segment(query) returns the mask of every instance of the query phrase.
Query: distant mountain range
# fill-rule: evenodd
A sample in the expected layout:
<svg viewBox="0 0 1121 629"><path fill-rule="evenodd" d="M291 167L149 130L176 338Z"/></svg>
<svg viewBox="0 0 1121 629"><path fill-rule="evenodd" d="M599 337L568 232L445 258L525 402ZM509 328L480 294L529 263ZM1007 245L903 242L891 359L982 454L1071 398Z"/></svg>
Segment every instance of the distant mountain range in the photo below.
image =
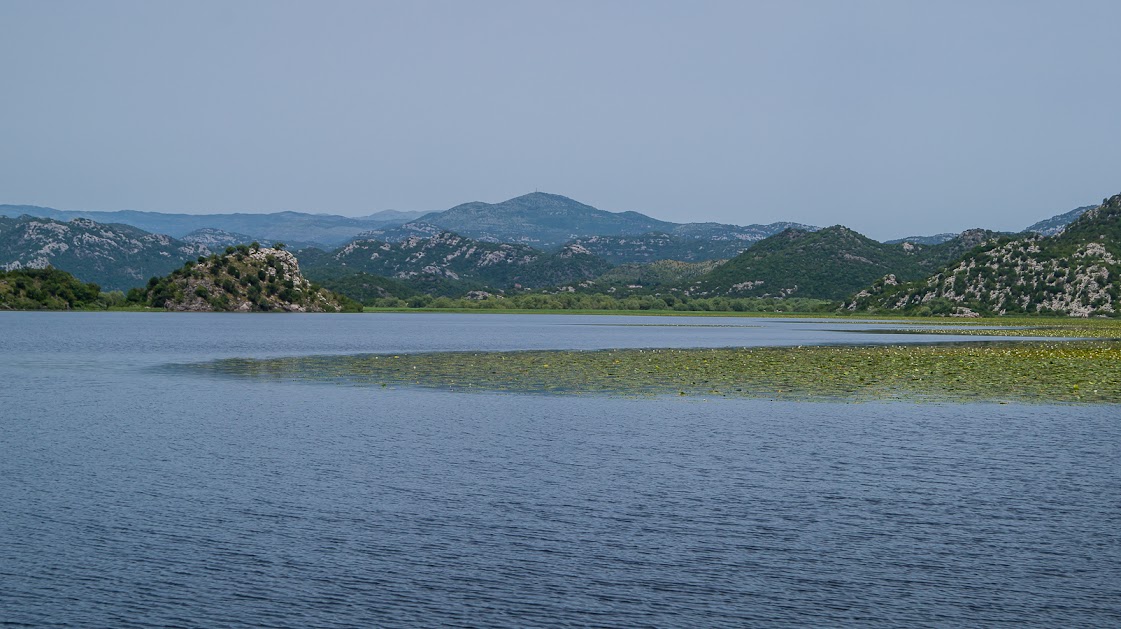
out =
<svg viewBox="0 0 1121 629"><path fill-rule="evenodd" d="M303 272L313 281L358 299L392 296L404 298L421 293L456 297L472 292L501 292L535 290L601 292L617 295L670 294L680 297L796 297L843 300L864 289L865 295L856 308L885 308L873 298L903 289L868 288L889 275L892 288L932 277L985 243L1010 239L1009 235L977 230L879 243L840 225L824 229L793 223L740 226L711 223L671 223L633 212L609 213L556 194L534 193L497 204L467 203L443 212L384 212L361 218L299 213L190 215L141 212L67 212L31 206L0 206L0 215L22 214L22 218L0 218L0 269L56 267L112 290L142 286L150 277L163 275L198 257L255 241L266 247L278 243L321 243L297 252ZM1080 208L1030 226L1038 234L1063 234L1081 224L1080 215L1102 214ZM99 223L86 217L65 221L26 215L35 212L65 219L73 214L137 222L172 233L160 236L126 224Z"/></svg>
<svg viewBox="0 0 1121 629"><path fill-rule="evenodd" d="M63 221L83 217L105 224L123 224L180 239L218 244L214 236L193 234L197 232L227 232L233 236L223 241L247 239L263 243L283 242L295 250L311 246L329 250L355 239L373 239L395 242L415 235L430 236L447 230L479 241L527 244L545 250L575 241L616 263L651 261L657 259L707 260L731 258L753 243L792 227L812 232L817 227L789 222L742 226L716 223L676 223L655 219L638 212L607 212L560 195L536 192L498 203L470 202L439 212L407 212L387 210L361 217L293 212L260 213L182 214L135 211L96 211L64 210L28 205L0 205L0 215L15 218L23 214ZM1036 223L1026 229L1050 236L1091 206L1085 206ZM929 245L944 242L957 234L942 234L891 240L888 244L906 242ZM651 237L647 243L637 242L635 237ZM610 240L628 236L625 243ZM583 242L592 237L600 242Z"/></svg>
<svg viewBox="0 0 1121 629"><path fill-rule="evenodd" d="M332 249L357 238L397 242L413 236L432 236L447 230L481 242L524 244L548 250L588 237L654 236L645 250L636 250L633 239L613 247L592 246L617 262L668 259L704 260L731 257L759 240L792 226L810 229L814 227L795 223L743 226L714 223L676 223L658 220L637 212L607 212L556 194L532 193L495 204L476 202L463 204L441 212L400 212L391 210L356 218L325 214L286 212L263 214L173 214L131 211L68 211L36 206L0 205L0 216L17 217L24 214L64 221L83 217L102 223L122 224L212 246L246 240L264 243L284 242L291 248Z"/></svg>
<svg viewBox="0 0 1121 629"><path fill-rule="evenodd" d="M1026 232L1036 233L1046 236L1053 236L1060 233L1070 224L1087 211L1093 209L1098 206L1083 206L1070 211L1033 224L1024 230Z"/></svg>
<svg viewBox="0 0 1121 629"><path fill-rule="evenodd" d="M212 229L246 235L250 240L283 242L291 247L312 246L334 247L345 243L361 232L403 223L420 217L424 212L400 212L391 210L356 218L325 214L312 214L296 212L283 212L260 214L237 213L227 214L180 214L136 211L71 211L28 205L0 205L0 216L17 217L24 214L64 221L83 217L104 224L120 224L133 226L152 233L166 234L175 238L183 238L197 230Z"/></svg>
<svg viewBox="0 0 1121 629"><path fill-rule="evenodd" d="M1063 231L1065 227L1085 212L1098 206L1084 206L1035 223L1024 229L1021 233L1034 233L1047 236L1057 235ZM953 233L942 233L930 236L913 236L885 241L885 244L896 244L907 242L915 244L932 245L949 241L959 234ZM1014 234L1005 233L1010 236Z"/></svg>
<svg viewBox="0 0 1121 629"><path fill-rule="evenodd" d="M463 204L442 212L427 214L418 220L366 232L358 237L394 242L414 236L431 236L443 231L450 231L480 241L524 244L547 250L566 245L579 245L613 263L646 262L668 259L691 261L723 259L736 255L758 241L792 226L810 230L816 227L789 222L743 226L714 223L676 223L658 220L637 212L606 212L560 195L536 192L495 204L476 202Z"/></svg>
<svg viewBox="0 0 1121 629"><path fill-rule="evenodd" d="M948 241L958 236L958 233L942 233L931 236L913 236L897 239L888 240L883 244L900 244L907 242L914 244L929 245L937 245Z"/></svg>

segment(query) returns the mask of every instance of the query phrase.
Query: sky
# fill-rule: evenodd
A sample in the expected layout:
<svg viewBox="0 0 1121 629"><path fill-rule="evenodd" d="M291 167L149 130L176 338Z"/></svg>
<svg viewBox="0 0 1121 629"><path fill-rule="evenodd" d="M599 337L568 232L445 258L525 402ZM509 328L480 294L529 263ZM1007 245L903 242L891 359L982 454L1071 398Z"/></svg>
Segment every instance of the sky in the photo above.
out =
<svg viewBox="0 0 1121 629"><path fill-rule="evenodd" d="M819 225L843 224L878 239L985 228L1011 230L1121 192L1121 56L1113 33L1121 20L1121 2L941 1L561 1L159 2L0 0L0 202L89 210L128 209L186 213L300 211L363 215L382 210L442 210L467 201L497 202L535 190L558 193L609 211L636 210L664 220L748 224L787 220Z"/></svg>

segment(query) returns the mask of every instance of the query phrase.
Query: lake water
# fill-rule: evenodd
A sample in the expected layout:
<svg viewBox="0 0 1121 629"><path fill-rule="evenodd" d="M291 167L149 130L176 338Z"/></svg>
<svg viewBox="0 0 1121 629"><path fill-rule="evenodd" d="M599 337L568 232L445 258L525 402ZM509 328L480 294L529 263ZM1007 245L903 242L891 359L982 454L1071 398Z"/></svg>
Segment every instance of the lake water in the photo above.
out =
<svg viewBox="0 0 1121 629"><path fill-rule="evenodd" d="M1121 414L1117 407L935 404L821 404L756 400L582 397L473 393L193 376L164 366L224 358L419 351L933 342L948 338L869 333L876 325L797 320L516 315L231 315L108 313L0 313L0 626L70 627L665 626L1121 626Z"/></svg>

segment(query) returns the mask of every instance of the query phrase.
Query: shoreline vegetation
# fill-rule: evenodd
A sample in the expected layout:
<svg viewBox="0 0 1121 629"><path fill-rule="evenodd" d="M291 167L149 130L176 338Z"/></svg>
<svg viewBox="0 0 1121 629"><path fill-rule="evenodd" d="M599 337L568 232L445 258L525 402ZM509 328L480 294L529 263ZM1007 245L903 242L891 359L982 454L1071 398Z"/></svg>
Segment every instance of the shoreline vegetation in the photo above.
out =
<svg viewBox="0 0 1121 629"><path fill-rule="evenodd" d="M538 308L526 309L506 308L436 307L366 307L356 310L346 310L345 314L438 314L611 316L790 319L821 319L836 323L895 323L906 327L895 330L902 333L998 335L1002 336L1121 337L1121 318L1084 318L1055 314L982 316L978 317L930 316L877 312L759 310L755 311L714 311ZM101 298L67 307L0 307L0 312L108 312L206 314L247 314L243 312L217 311L175 311L129 302L114 293L101 293ZM935 330L913 329L909 327L930 325L956 328L952 330ZM251 314L292 314L286 311L257 312ZM972 329L989 326L999 328L991 330ZM893 331L885 329L878 332L889 333Z"/></svg>
<svg viewBox="0 0 1121 629"><path fill-rule="evenodd" d="M526 294L504 299L455 299L425 295L405 300L394 299L376 300L379 305L363 305L344 296L336 296L342 303L336 310L349 313L469 313L492 314L545 314L653 316L827 318L839 321L897 321L902 323L959 326L989 325L1099 328L1112 322L1121 323L1121 317L1074 317L1055 312L992 316L917 315L913 313L852 311L842 308L841 302L812 299L778 298L711 298L677 299L671 306L668 301L647 296L618 299L606 296ZM146 291L137 288L126 295L120 291L103 292L97 284L81 282L68 273L53 268L0 271L0 311L169 312L165 303L148 295L167 283L166 279L152 278ZM190 290L169 291L179 297L200 297L195 301L219 300L228 294L211 285ZM308 309L277 304L240 310L283 312ZM279 299L286 296L288 280L267 288ZM232 308L209 309L202 306L178 309L228 313ZM181 272L203 277L192 262ZM258 278L242 274L237 280L239 286ZM248 296L263 302L267 296L264 290ZM317 293L321 288L310 283L310 293ZM234 285L234 278L225 278L224 285ZM203 260L213 266L216 255Z"/></svg>
<svg viewBox="0 0 1121 629"><path fill-rule="evenodd" d="M794 319L822 319L837 323L897 323L904 327L896 331L904 333L993 335L1008 336L1101 337L1121 338L1121 319L1096 317L1088 318L1052 314L985 316L977 317L925 316L897 313L870 313L827 310L815 311L762 310L724 311L702 310L695 311L660 310L537 308L411 307L366 307L360 311L352 310L346 314L465 314L508 315L515 314L544 315L672 317ZM0 307L0 311L43 312L109 312L166 313L175 311L130 302L115 293L100 293L105 299L74 303L71 307ZM910 326L944 326L952 330L928 330ZM204 314L245 314L219 311L205 311ZM993 327L997 329L974 329L978 327ZM893 331L885 329L879 332L888 333ZM257 314L283 314L277 312Z"/></svg>
<svg viewBox="0 0 1121 629"><path fill-rule="evenodd" d="M877 332L912 334L1066 338L1060 342L1039 340L896 345L757 348L441 353L389 356L298 357L266 360L227 360L185 367L218 375L324 381L377 386L412 386L461 391L496 391L577 395L746 397L791 400L887 400L1121 404L1121 319L1040 316L957 318L818 311L786 312L765 309L706 310L611 309L458 307L453 303L435 303L435 307L363 308L364 313L458 313L681 316L756 318L824 319L836 323L898 323ZM145 307L119 294L108 294L61 271L50 269L0 273L0 295L8 309L137 312L167 312L162 308Z"/></svg>

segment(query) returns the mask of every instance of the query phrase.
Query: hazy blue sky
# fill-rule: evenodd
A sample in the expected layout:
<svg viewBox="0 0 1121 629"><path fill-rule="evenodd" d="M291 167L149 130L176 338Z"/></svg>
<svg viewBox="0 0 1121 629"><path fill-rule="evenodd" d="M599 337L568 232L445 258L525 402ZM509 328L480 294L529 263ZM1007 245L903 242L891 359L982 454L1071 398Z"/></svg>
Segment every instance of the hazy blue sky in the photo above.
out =
<svg viewBox="0 0 1121 629"><path fill-rule="evenodd" d="M73 2L0 0L0 203L31 203L67 209L131 209L193 212L302 210L358 215L385 209L443 209L467 200L498 201L537 189L562 194L611 211L638 210L666 220L746 223L793 220L824 225L842 223L877 238L987 227L1009 230L1121 191L1121 53L1114 33L1121 21L1121 2L938 1L734 2L419 2Z"/></svg>

